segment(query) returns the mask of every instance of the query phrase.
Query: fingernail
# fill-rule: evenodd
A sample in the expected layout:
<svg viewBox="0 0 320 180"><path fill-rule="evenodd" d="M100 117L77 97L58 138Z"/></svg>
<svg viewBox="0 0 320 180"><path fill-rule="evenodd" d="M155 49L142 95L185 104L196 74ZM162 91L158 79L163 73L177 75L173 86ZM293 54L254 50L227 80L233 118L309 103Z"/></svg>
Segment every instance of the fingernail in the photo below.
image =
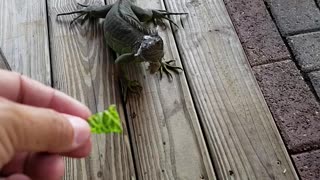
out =
<svg viewBox="0 0 320 180"><path fill-rule="evenodd" d="M82 145L89 139L91 134L90 132L90 128L88 123L84 120L80 118L73 116L69 116L67 117L74 130L74 137L73 141L72 148L76 148L81 146Z"/></svg>

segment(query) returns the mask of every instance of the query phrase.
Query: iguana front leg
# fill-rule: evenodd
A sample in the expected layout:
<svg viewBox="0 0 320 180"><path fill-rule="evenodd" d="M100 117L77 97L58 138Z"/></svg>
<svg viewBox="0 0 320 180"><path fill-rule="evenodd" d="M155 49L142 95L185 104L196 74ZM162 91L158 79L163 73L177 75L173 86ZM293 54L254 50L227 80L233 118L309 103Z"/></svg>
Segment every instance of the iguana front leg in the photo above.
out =
<svg viewBox="0 0 320 180"><path fill-rule="evenodd" d="M148 22L152 21L155 25L159 25L163 27L166 27L165 22L164 24L163 19L165 19L169 21L171 23L178 27L178 25L171 20L171 19L166 16L171 15L185 15L189 13L179 13L169 12L165 10L148 9L144 9L134 5L131 5L131 8L135 14L139 19L142 22Z"/></svg>
<svg viewBox="0 0 320 180"><path fill-rule="evenodd" d="M81 21L81 25L85 23L88 19L89 21L91 20L101 18L105 18L105 17L108 13L112 7L113 5L95 6L91 6L78 3L79 7L80 6L85 8L81 10L58 14L57 16L69 15L74 14L80 14L70 22L70 26L78 19L82 17L84 18Z"/></svg>
<svg viewBox="0 0 320 180"><path fill-rule="evenodd" d="M134 53L128 53L118 56L118 57L115 61L115 63L120 65L120 69L121 71L119 75L120 80L122 87L122 92L124 96L124 100L126 103L128 92L134 93L140 95L141 91L142 91L142 87L139 81L135 80L130 80L127 73L124 69L124 65L127 64L134 62L136 58Z"/></svg>

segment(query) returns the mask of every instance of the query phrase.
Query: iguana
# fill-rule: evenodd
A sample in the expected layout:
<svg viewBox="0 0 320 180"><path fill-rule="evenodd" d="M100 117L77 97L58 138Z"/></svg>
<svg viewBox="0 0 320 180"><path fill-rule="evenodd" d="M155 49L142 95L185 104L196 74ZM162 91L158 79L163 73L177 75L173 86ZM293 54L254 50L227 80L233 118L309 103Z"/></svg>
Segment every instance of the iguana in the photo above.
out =
<svg viewBox="0 0 320 180"><path fill-rule="evenodd" d="M164 52L163 45L163 41L156 30L145 24L152 21L157 26L164 26L163 18L176 25L172 20L167 17L167 15L177 15L188 14L186 13L173 13L165 10L145 9L138 7L128 0L117 0L114 4L101 6L90 6L78 3L84 9L71 12L58 14L57 16L76 14L80 14L70 22L70 26L78 19L82 17L81 25L88 21L94 20L100 18L104 18L103 27L104 35L107 45L119 55L115 62L116 64L120 64L121 68L125 64L137 62L149 62L149 70L151 74L160 71L160 79L162 79L162 73L165 72L169 79L172 79L171 71L178 73L182 68L172 65L175 60L165 61L163 60ZM123 70L121 77L125 95L128 90L132 92L141 92L142 87L138 81L134 80L130 80Z"/></svg>

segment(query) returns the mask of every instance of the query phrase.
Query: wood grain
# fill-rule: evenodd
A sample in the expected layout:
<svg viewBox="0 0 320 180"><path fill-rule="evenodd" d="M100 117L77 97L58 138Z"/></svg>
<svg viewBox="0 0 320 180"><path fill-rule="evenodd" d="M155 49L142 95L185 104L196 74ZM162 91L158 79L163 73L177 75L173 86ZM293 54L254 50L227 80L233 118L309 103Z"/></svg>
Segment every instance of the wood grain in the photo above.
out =
<svg viewBox="0 0 320 180"><path fill-rule="evenodd" d="M49 29L47 25L45 0L36 1L2 0L0 4L0 44L13 69L51 86L51 79L55 88L65 92L89 106L93 112L102 111L112 104L117 104L125 131L123 135L98 135L93 137L93 151L90 157L82 160L66 159L67 169L65 179L180 179L220 179L298 179L271 115L256 82L224 5L223 0L152 0L136 0L141 7L164 8L164 2L170 11L179 12L188 12L190 16L173 19L183 27L175 31L175 39L169 30L160 33L165 43L165 59L177 59L177 65L181 65L180 57L183 61L185 73L175 76L173 82L168 82L166 78L160 81L158 76L149 74L145 65L130 67L129 71L131 79L138 79L144 87L141 97L131 97L124 110L121 103L119 90L111 55L104 41L101 26L75 26L69 29L69 23L75 15L56 19L57 13L75 10L76 6L74 0L47 0ZM49 45L50 36L51 64L50 68ZM2 62L0 56L0 67L6 66ZM81 3L93 4L92 0ZM192 97L187 86L191 88ZM115 0L107 0L109 4ZM125 119L128 119L128 129ZM51 67L53 76L50 72Z"/></svg>
<svg viewBox="0 0 320 180"><path fill-rule="evenodd" d="M0 69L8 70L12 70L11 69L6 58L3 53L0 47Z"/></svg>
<svg viewBox="0 0 320 180"><path fill-rule="evenodd" d="M182 57L184 66L193 96L196 104L209 146L215 169L219 179L297 179L297 176L284 145L278 132L275 124L253 75L239 40L227 13L223 0L205 0L201 1L189 0L165 0L169 11L184 11L189 13L189 16L181 21L184 28L175 32L179 50Z"/></svg>
<svg viewBox="0 0 320 180"><path fill-rule="evenodd" d="M87 25L81 26L77 24L69 29L69 22L77 15L56 18L57 13L73 11L77 9L75 0L48 0L49 18L51 54L52 54L53 84L55 88L65 92L89 106L92 112L101 111L105 109L111 104L116 104L123 122L124 129L124 133L120 135L116 134L100 135L93 136L93 150L90 156L84 160L74 160L66 159L67 167L66 174L64 179L74 179L79 180L84 179L129 180L136 178L132 157L128 135L125 120L124 111L121 105L120 96L117 82L115 78L115 69L112 63L111 53L107 49L103 37L101 25ZM93 4L93 0L80 3L89 4ZM95 1L95 3L101 2L102 1Z"/></svg>
<svg viewBox="0 0 320 180"><path fill-rule="evenodd" d="M143 91L140 97L132 96L130 97L127 105L128 123L132 140L134 156L138 179L152 180L165 179L189 180L202 179L215 179L215 175L205 142L202 133L184 74L174 77L174 82L169 82L165 76L160 82L158 75L150 75L143 63L142 65L132 66L128 68L132 79L137 79L142 83ZM174 59L178 60L178 65L181 65L172 32L169 29L160 33L164 40L165 48L165 59ZM159 9L164 7L161 1L155 0L138 0L135 4L145 8ZM113 1L106 1L109 3L115 2Z"/></svg>
<svg viewBox="0 0 320 180"><path fill-rule="evenodd" d="M0 45L12 69L26 75L47 85L51 85L50 63L48 37L48 31L46 15L46 0L31 0L27 1L19 0L1 0L0 3Z"/></svg>

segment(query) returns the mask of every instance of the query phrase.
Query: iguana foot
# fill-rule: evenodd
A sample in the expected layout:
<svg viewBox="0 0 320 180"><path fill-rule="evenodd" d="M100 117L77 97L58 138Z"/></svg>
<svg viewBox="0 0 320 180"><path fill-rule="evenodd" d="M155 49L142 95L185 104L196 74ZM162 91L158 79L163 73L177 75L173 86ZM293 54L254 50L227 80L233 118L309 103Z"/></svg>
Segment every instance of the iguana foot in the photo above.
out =
<svg viewBox="0 0 320 180"><path fill-rule="evenodd" d="M140 96L142 90L142 86L140 85L139 81L135 80L130 80L126 78L123 78L121 82L122 88L122 94L123 92L125 102L126 102L128 94L129 93L138 94L136 95Z"/></svg>
<svg viewBox="0 0 320 180"><path fill-rule="evenodd" d="M175 60L168 60L170 61L161 62L161 65L159 69L160 77L161 80L162 78L163 71L167 76L169 80L172 80L173 79L172 75L170 71L175 72L173 73L179 74L179 70L180 70L184 71L183 70L182 68L177 66L171 65Z"/></svg>
<svg viewBox="0 0 320 180"><path fill-rule="evenodd" d="M70 26L77 20L83 17L80 22L82 26L88 19L90 23L92 21L95 19L102 18L104 18L109 11L111 9L112 5L98 6L91 6L79 3L76 3L84 9L75 11L70 12L57 14L57 16L61 16L75 14L79 14L78 16L73 19L70 23Z"/></svg>
<svg viewBox="0 0 320 180"><path fill-rule="evenodd" d="M171 15L186 15L189 13L179 13L169 12L165 10L152 10L153 15L152 18L154 24L160 26L164 29L168 28L167 27L165 23L164 24L163 19L165 19L169 21L169 22L173 24L177 27L179 26L171 20L171 19L166 16Z"/></svg>

